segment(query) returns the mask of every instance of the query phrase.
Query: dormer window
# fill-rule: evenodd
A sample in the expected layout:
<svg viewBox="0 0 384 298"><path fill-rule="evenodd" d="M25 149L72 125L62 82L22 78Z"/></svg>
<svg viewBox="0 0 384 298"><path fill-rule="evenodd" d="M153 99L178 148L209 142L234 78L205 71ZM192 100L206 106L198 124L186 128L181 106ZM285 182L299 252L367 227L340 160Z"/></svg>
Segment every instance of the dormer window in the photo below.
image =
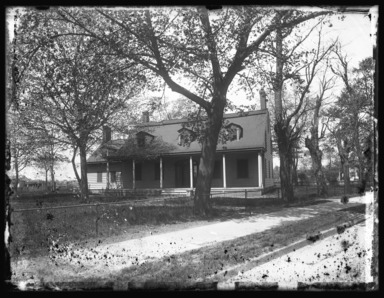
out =
<svg viewBox="0 0 384 298"><path fill-rule="evenodd" d="M145 147L145 145L150 143L154 138L154 136L148 133L144 132L139 132L136 134L137 146L141 148Z"/></svg>
<svg viewBox="0 0 384 298"><path fill-rule="evenodd" d="M243 130L241 126L233 123L230 123L230 124L226 126L226 132L229 141L235 141L235 140L239 141L243 136Z"/></svg>
<svg viewBox="0 0 384 298"><path fill-rule="evenodd" d="M191 130L185 128L181 128L183 129L178 130L179 135L178 136L178 144L179 146L183 146L187 145L187 146L195 140L196 140L196 133Z"/></svg>

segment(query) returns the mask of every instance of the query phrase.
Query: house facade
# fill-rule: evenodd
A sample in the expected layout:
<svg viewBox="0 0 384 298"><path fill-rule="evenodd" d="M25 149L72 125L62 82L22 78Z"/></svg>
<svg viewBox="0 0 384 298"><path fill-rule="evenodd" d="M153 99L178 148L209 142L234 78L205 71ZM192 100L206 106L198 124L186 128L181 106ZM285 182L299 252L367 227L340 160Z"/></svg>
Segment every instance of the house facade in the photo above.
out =
<svg viewBox="0 0 384 298"><path fill-rule="evenodd" d="M201 147L192 129L187 127L188 119L169 120L160 122L153 122L149 121L148 113L143 113L143 123L137 127L138 131L135 136L127 139L111 139L111 130L104 126L103 143L87 160L89 189L93 190L111 188L136 189L160 189L164 190L187 189L193 189L196 184L201 153ZM266 100L265 93L260 92L261 110L240 113L224 114L226 133L230 134L226 143L219 143L217 147L212 184L212 189L226 190L239 189L258 189L262 190L274 186L272 156L271 128L269 114L266 108ZM151 159L140 158L140 151L144 151L158 140L159 151L156 157ZM156 151L156 146L151 149Z"/></svg>

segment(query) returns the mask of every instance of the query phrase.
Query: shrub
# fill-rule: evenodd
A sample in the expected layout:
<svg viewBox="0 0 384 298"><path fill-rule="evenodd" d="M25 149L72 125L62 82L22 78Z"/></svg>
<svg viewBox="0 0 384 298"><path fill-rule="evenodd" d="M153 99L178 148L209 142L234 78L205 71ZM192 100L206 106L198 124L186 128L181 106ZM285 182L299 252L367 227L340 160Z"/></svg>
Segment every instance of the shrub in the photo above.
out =
<svg viewBox="0 0 384 298"><path fill-rule="evenodd" d="M342 196L341 199L341 203L345 204L348 203L349 199L348 200L348 196Z"/></svg>

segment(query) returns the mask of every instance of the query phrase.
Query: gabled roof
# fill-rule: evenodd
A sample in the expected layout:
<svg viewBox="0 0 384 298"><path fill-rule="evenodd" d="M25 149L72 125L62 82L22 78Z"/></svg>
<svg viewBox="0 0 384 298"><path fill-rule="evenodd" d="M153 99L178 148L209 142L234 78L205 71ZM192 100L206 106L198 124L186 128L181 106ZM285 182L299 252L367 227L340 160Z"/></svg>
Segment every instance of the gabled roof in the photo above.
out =
<svg viewBox="0 0 384 298"><path fill-rule="evenodd" d="M266 147L264 135L267 128L268 114L268 110L262 110L239 113L224 114L224 119L229 121L232 124L240 126L243 130L243 136L240 140L230 141L224 144L219 143L217 146L217 152L224 151L244 150L259 149L265 149ZM168 153L162 155L192 154L201 153L201 146L198 141L194 141L188 146L181 146L177 145L178 142L179 130L183 128L182 124L188 123L188 119L179 119L177 120L169 120L158 122L151 122L139 125L136 127L142 127L150 134L156 137L161 137L164 142L168 144L175 145ZM122 148L124 144L127 140L123 140L112 140L99 147L87 160L88 163L105 162L106 160L100 153L108 147L118 149Z"/></svg>

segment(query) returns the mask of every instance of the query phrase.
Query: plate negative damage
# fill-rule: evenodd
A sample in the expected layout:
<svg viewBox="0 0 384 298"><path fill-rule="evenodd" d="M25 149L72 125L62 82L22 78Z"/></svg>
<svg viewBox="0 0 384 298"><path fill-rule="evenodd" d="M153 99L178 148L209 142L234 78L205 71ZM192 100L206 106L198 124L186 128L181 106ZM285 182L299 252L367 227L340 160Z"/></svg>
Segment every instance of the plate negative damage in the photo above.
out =
<svg viewBox="0 0 384 298"><path fill-rule="evenodd" d="M123 290L128 291L226 291L273 290L282 291L343 290L372 291L378 289L378 175L377 82L378 58L377 40L378 6L347 7L236 6L108 7L7 7L6 124L5 194L4 207L5 280L9 291Z"/></svg>

